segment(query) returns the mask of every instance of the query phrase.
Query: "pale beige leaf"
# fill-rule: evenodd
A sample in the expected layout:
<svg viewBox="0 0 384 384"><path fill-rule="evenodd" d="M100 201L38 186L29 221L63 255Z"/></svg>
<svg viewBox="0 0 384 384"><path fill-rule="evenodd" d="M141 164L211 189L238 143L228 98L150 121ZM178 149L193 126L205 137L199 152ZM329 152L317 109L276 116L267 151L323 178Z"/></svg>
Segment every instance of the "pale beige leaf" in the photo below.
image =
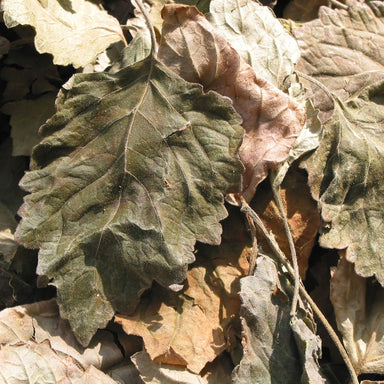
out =
<svg viewBox="0 0 384 384"><path fill-rule="evenodd" d="M333 271L331 281L331 287L330 296L335 312L336 320L338 328L342 335L344 345L346 349L357 374L370 373L384 374L384 289L377 284L373 284L368 280L356 274L353 263L348 262L345 257L345 251L340 251L342 256L337 267Z"/></svg>
<svg viewBox="0 0 384 384"><path fill-rule="evenodd" d="M300 56L300 51L294 38L285 31L283 26L275 16L272 10L268 6L263 6L252 0L212 0L210 6L210 11L208 18L218 32L223 34L224 37L240 55L243 60L252 67L256 74L281 89L282 84L285 78L292 73L295 65Z"/></svg>
<svg viewBox="0 0 384 384"><path fill-rule="evenodd" d="M81 67L91 62L112 43L124 39L123 34L118 21L99 6L91 1L81 0L72 0L64 2L57 0L42 1L36 0L2 0L1 9L4 13L4 21L8 29L20 24L33 26L36 31L35 46L40 53L49 53L53 55L55 64L62 65L72 64L76 67Z"/></svg>
<svg viewBox="0 0 384 384"><path fill-rule="evenodd" d="M111 333L101 330L96 334L87 348L82 347L75 338L68 321L60 318L58 307L55 300L49 300L5 309L0 312L0 342L1 350L8 351L5 355L11 354L16 356L19 352L18 348L21 347L22 353L27 353L29 348L36 349L38 355L42 348L44 355L49 348L51 354L60 356L59 361L53 360L57 365L65 364L69 361L78 367L82 367L80 371L82 372L92 365L96 368L104 370L121 361L123 357L119 348L115 343ZM48 368L51 362L47 362L41 357L35 364L44 368ZM25 362L35 357L29 356ZM0 357L0 363L5 363Z"/></svg>
<svg viewBox="0 0 384 384"><path fill-rule="evenodd" d="M278 167L287 157L290 149L295 141L305 122L305 110L287 95L265 80L256 76L252 68L241 59L239 55L196 8L181 5L169 4L163 10L164 23L162 39L159 50L159 59L175 72L188 81L202 84L205 90L213 90L223 95L231 98L238 113L242 116L245 133L243 143L240 149L240 157L246 168L243 180L243 194L247 200L251 200L259 183L266 177L269 169Z"/></svg>

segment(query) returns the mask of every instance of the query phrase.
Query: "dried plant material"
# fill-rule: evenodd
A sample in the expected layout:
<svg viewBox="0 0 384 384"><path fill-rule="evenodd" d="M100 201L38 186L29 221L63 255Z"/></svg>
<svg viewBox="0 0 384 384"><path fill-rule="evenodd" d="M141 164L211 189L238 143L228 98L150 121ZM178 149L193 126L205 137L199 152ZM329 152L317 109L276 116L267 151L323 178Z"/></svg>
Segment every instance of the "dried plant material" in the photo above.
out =
<svg viewBox="0 0 384 384"><path fill-rule="evenodd" d="M305 111L287 95L265 80L256 76L252 68L243 61L239 55L213 27L196 8L172 4L166 6L163 10L164 23L163 28L163 35L159 50L159 59L175 72L188 81L202 84L205 90L213 90L232 99L235 108L243 118L243 126L245 133L242 145L240 149L240 157L246 169L243 179L243 195L247 200L251 200L259 183L266 177L269 169L278 167L287 157L290 149L295 141L305 122Z"/></svg>
<svg viewBox="0 0 384 384"><path fill-rule="evenodd" d="M335 110L333 116L324 127L324 135L318 148L303 164L308 172L312 196L319 202L323 222L321 230L320 245L327 248L346 249L346 257L348 261L355 263L356 272L363 277L375 275L379 282L384 286L384 274L381 251L384 247L383 225L384 219L381 200L384 195L384 187L382 181L384 177L383 163L384 155L384 144L382 140L384 109L383 104L379 101L383 98L384 83L378 83L361 90L360 95L345 102L335 99Z"/></svg>
<svg viewBox="0 0 384 384"><path fill-rule="evenodd" d="M240 337L239 317L240 301L238 294L240 287L239 279L245 272L241 266L241 260L249 250L246 245L247 239L242 240L241 233L234 241L229 231L239 234L241 230L233 224L237 220L233 220L224 225L223 243L216 247L203 246L198 249L198 259L187 273L187 278L184 289L177 293L158 286L153 287L150 293L143 296L134 316L115 316L115 321L122 325L125 332L143 337L145 349L149 354L152 360L157 363L183 366L195 373L199 373L208 362L212 361L225 350L233 350L236 346L236 336Z"/></svg>
<svg viewBox="0 0 384 384"><path fill-rule="evenodd" d="M71 64L77 67L81 67L91 62L112 43L121 40L125 40L118 21L111 16L98 5L92 2L84 0L72 0L68 2L64 2L57 0L42 1L32 0L2 0L1 9L4 13L4 21L7 27L11 28L20 24L25 25L31 25L36 31L35 45L38 52L53 54L54 63L60 65L67 65Z"/></svg>
<svg viewBox="0 0 384 384"><path fill-rule="evenodd" d="M268 6L263 6L252 0L212 0L210 6L210 13L207 17L219 34L222 33L224 37L239 54L244 61L253 68L257 76L266 80L281 89L284 79L293 72L294 67L300 56L300 51L294 38L285 31L284 28Z"/></svg>
<svg viewBox="0 0 384 384"><path fill-rule="evenodd" d="M1 377L10 382L14 380L25 383L59 383L66 382L75 384L96 382L105 384L116 383L99 370L106 370L123 359L120 349L114 342L112 334L106 331L99 331L88 348L83 348L76 340L67 321L60 319L57 305L55 300L51 300L7 309L0 312L0 349Z"/></svg>
<svg viewBox="0 0 384 384"><path fill-rule="evenodd" d="M227 216L223 196L232 190L238 190L243 167L237 156L242 134L238 116L227 99L213 92L203 94L201 86L186 82L151 57L115 74L97 73L75 75L62 91L57 102L58 112L39 130L44 138L33 150L31 170L22 178L21 185L30 192L19 212L23 218L16 232L17 239L30 249L40 247L37 274L47 276L58 289L58 298L62 316L70 320L72 328L83 345L87 345L97 328L104 328L116 311L125 314L132 313L139 300L139 295L155 280L165 287L180 284L185 278L187 264L194 261L194 245L196 241L214 244L220 243L221 227L219 222Z"/></svg>
<svg viewBox="0 0 384 384"><path fill-rule="evenodd" d="M293 166L287 174L281 187L281 195L290 228L291 228L296 250L300 273L300 275L304 280L308 266L308 260L315 242L320 225L320 215L316 204L312 198L307 183L307 178L303 171L300 170ZM269 184L265 185L263 183L251 204L252 208L258 213L268 230L272 231L281 249L288 258L290 258L290 249L282 218L274 200L272 191ZM258 241L262 248L269 251L269 247L264 237L259 232Z"/></svg>
<svg viewBox="0 0 384 384"><path fill-rule="evenodd" d="M46 93L39 97L34 99L25 99L5 104L0 110L4 113L10 115L10 124L12 128L11 136L13 140L13 156L31 156L32 148L40 142L41 138L38 134L38 130L43 123L55 113L55 105L56 93Z"/></svg>
<svg viewBox="0 0 384 384"><path fill-rule="evenodd" d="M382 315L384 310L384 289L377 284L373 284L368 280L356 274L354 270L354 265L346 260L344 251L341 251L341 258L337 267L333 271L331 281L331 288L330 297L335 311L337 326L343 337L343 342L357 374L370 373L384 374L384 320Z"/></svg>
<svg viewBox="0 0 384 384"><path fill-rule="evenodd" d="M233 372L233 384L272 384L323 383L317 358L322 351L314 333L314 325L310 315L301 308L305 326L298 317L291 331L290 298L293 288L284 274L278 268L271 258L263 255L259 255L254 275L245 277L241 281L241 297L242 301L241 314L242 318L244 355L240 363ZM296 346L295 338L299 340L307 339L316 341L315 345L307 345L307 353L301 340Z"/></svg>
<svg viewBox="0 0 384 384"><path fill-rule="evenodd" d="M384 4L380 1L370 1L369 4L363 3L357 3L348 10L332 9L325 7L320 8L319 18L304 24L300 29L295 29L293 33L297 40L301 51L301 57L297 65L297 69L319 81L343 101L355 96L363 88L384 79L384 51L377 48L382 46L384 41ZM323 112L322 117L323 121L329 118L333 107L333 102L320 86L303 79L307 87L312 90L314 105Z"/></svg>
<svg viewBox="0 0 384 384"><path fill-rule="evenodd" d="M8 262L10 261L18 246L18 245L14 239L14 235L13 234L16 228L17 223L13 214L9 211L5 205L0 202L0 253L4 258L4 260Z"/></svg>

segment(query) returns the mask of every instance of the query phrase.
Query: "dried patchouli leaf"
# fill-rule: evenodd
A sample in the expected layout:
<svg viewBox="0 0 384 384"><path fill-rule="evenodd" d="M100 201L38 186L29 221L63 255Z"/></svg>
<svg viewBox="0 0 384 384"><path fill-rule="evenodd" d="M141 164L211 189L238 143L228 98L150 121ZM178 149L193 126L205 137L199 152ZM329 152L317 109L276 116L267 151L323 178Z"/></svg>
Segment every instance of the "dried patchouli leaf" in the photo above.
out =
<svg viewBox="0 0 384 384"><path fill-rule="evenodd" d="M214 362L210 364L202 375L200 375L190 372L183 367L175 366L177 365L158 364L150 359L150 355L143 351L135 354L132 358L133 361L140 373L141 378L145 384L215 384L219 383L224 384L231 384L231 362L225 356L217 358Z"/></svg>
<svg viewBox="0 0 384 384"><path fill-rule="evenodd" d="M243 118L244 138L240 151L240 157L246 169L243 179L243 195L247 200L251 200L259 183L266 177L269 169L275 168L287 158L290 149L295 141L305 122L305 110L295 102L287 95L265 80L256 76L252 68L244 62L236 51L196 8L182 5L170 4L163 9L164 22L162 39L159 50L159 59L165 63L169 68L188 81L202 84L205 90L213 90L232 99L235 108Z"/></svg>
<svg viewBox="0 0 384 384"><path fill-rule="evenodd" d="M83 348L76 340L71 330L68 322L60 318L57 304L55 299L7 309L0 312L0 352L1 376L6 382L41 383L59 383L66 382L76 384L83 384L95 382L109 384L117 383L102 372L123 359L122 353L115 342L112 334L106 331L99 331L92 340L89 348Z"/></svg>
<svg viewBox="0 0 384 384"><path fill-rule="evenodd" d="M118 20L111 16L98 5L90 1L82 0L72 0L68 2L64 2L57 0L42 1L30 0L3 0L0 7L4 14L4 21L7 27L11 28L20 24L33 26L36 31L35 45L39 53L49 53L53 55L55 64L62 65L72 64L76 67L81 67L91 62L112 43L124 39L123 33Z"/></svg>
<svg viewBox="0 0 384 384"><path fill-rule="evenodd" d="M382 165L384 160L383 124L384 114L384 107L381 101L384 94L384 82L363 89L359 96L344 103L336 98L334 116L324 125L324 135L317 150L303 163L308 173L312 196L319 202L323 222L320 239L320 245L326 248L346 249L346 257L348 261L355 263L356 272L360 275L365 277L375 275L381 284L384 285L384 272L382 262L382 249L384 249L384 212L382 208L382 199L384 195L384 169Z"/></svg>
<svg viewBox="0 0 384 384"><path fill-rule="evenodd" d="M250 65L258 76L263 78L281 89L282 84L285 78L293 72L294 67L300 56L300 51L294 38L285 31L283 26L275 16L269 7L263 6L252 0L212 0L210 6L209 20L219 33L222 33L224 37L240 55L245 62Z"/></svg>
<svg viewBox="0 0 384 384"><path fill-rule="evenodd" d="M380 1L370 1L369 5L365 3L357 3L346 10L333 10L327 7L320 7L319 18L305 24L300 28L292 31L301 49L301 56L296 69L313 77L325 85L329 90L333 92L343 101L353 96L366 86L384 79L384 52L381 48L384 43L384 3ZM328 119L333 109L333 101L318 85L303 79L307 87L313 91L313 98L315 106L324 112L322 118Z"/></svg>
<svg viewBox="0 0 384 384"><path fill-rule="evenodd" d="M4 257L5 261L9 262L16 250L18 245L14 238L13 234L15 229L16 229L17 223L14 216L10 210L6 206L0 202L0 254Z"/></svg>
<svg viewBox="0 0 384 384"><path fill-rule="evenodd" d="M338 266L332 271L330 298L334 308L338 328L343 337L343 342L346 349L357 374L370 373L384 374L384 320L383 316L384 306L384 289L377 284L372 284L372 282L356 274L353 264L347 261L344 255L344 252L340 252L342 257L339 261Z"/></svg>
<svg viewBox="0 0 384 384"><path fill-rule="evenodd" d="M307 183L307 177L304 171L300 170L296 167L292 167L286 176L281 186L281 196L290 228L291 228L299 265L300 277L305 278L308 265L308 261L320 227L320 215L316 204L312 198ZM270 183L260 185L256 198L251 203L252 208L258 213L268 230L272 232L284 254L290 257L290 249L286 233L284 227L284 223L274 199ZM270 250L268 243L260 232L258 242L264 250Z"/></svg>
<svg viewBox="0 0 384 384"><path fill-rule="evenodd" d="M241 312L243 328L244 357L233 372L233 384L247 384L251 383L270 384L324 383L317 360L321 352L320 343L314 333L314 322L301 307L302 314L297 318L291 329L290 298L293 288L283 273L279 271L272 259L261 254L257 257L255 275L246 277L241 280L241 293L242 303ZM305 345L304 339L310 340L311 344Z"/></svg>
<svg viewBox="0 0 384 384"><path fill-rule="evenodd" d="M82 344L86 346L97 328L104 328L116 311L123 314L132 314L140 295L155 280L163 286L178 284L185 280L187 264L194 261L194 246L196 241L212 244L219 244L222 229L219 222L228 215L224 205L224 194L239 188L243 168L237 156L242 134L239 118L228 100L213 92L204 94L201 86L188 83L151 57L148 58L115 74L97 73L75 75L57 100L58 111L39 131L45 138L34 149L31 162L31 170L22 178L21 185L30 192L19 212L22 219L16 232L16 238L29 248L40 248L37 274L48 276L58 288L58 297L62 316L69 319L72 327Z"/></svg>
<svg viewBox="0 0 384 384"><path fill-rule="evenodd" d="M55 105L56 93L50 92L42 95L34 99L27 99L11 102L4 105L1 109L2 112L11 116L10 120L10 124L12 128L11 135L13 142L13 156L30 156L34 146L40 142L41 138L38 134L39 127L50 117L55 113Z"/></svg>
<svg viewBox="0 0 384 384"><path fill-rule="evenodd" d="M154 362L164 364L174 364L185 367L195 373L199 373L207 363L213 360L225 350L233 350L236 346L236 329L239 337L241 333L238 314L240 307L240 299L238 293L240 289L240 277L245 274L243 267L249 249L246 232L237 216L232 220L226 220L223 224L224 229L222 245L216 247L206 246L199 246L197 260L187 273L187 279L184 290L176 293L158 286L153 287L149 294L142 297L134 316L115 316L115 321L122 325L125 333L138 335L143 338L145 348ZM234 240L231 236L238 236Z"/></svg>

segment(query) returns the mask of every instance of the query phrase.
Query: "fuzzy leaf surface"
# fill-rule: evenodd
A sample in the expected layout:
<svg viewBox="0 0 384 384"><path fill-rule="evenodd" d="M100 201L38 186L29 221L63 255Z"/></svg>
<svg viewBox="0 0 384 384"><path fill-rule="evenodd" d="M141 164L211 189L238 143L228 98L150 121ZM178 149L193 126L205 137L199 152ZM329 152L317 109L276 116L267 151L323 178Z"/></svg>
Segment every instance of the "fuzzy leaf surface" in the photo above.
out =
<svg viewBox="0 0 384 384"><path fill-rule="evenodd" d="M62 65L72 64L76 67L81 67L91 62L112 43L124 39L118 20L111 16L98 5L87 0L72 0L68 1L52 0L47 1L29 0L2 0L1 9L4 13L4 22L9 29L19 24L30 25L36 29L35 47L41 53L49 53L53 55L55 64Z"/></svg>
<svg viewBox="0 0 384 384"><path fill-rule="evenodd" d="M212 0L210 6L210 11L208 18L218 32L221 32L225 38L240 55L243 60L252 67L257 75L261 77L280 88L285 77L292 73L295 65L300 56L300 51L294 38L287 33L282 25L274 15L269 7L263 6L252 0L231 0L227 1L217 0Z"/></svg>
<svg viewBox="0 0 384 384"><path fill-rule="evenodd" d="M293 33L299 45L301 52L301 57L297 65L298 70L311 76L325 85L329 90L333 92L343 101L353 97L368 85L384 79L384 52L381 48L384 43L384 3L380 1L374 1L367 3L357 3L346 10L334 9L326 7L320 7L319 18L303 24L301 28L295 29ZM314 106L324 112L324 119L328 118L333 107L333 102L325 92L317 85L303 79L306 85L313 93Z"/></svg>
<svg viewBox="0 0 384 384"><path fill-rule="evenodd" d="M175 72L188 81L202 84L205 90L214 90L231 99L236 110L243 117L244 138L239 154L246 169L243 179L243 195L247 200L251 200L259 183L267 176L269 169L275 168L287 158L290 149L295 141L305 122L305 110L288 96L272 84L257 76L253 70L239 55L236 51L196 8L177 4L168 4L163 10L164 23L162 40L159 49L159 59Z"/></svg>
<svg viewBox="0 0 384 384"><path fill-rule="evenodd" d="M379 282L384 286L384 273L381 250L384 246L384 213L382 207L382 200L384 196L384 187L382 182L384 175L383 165L384 157L383 126L384 108L381 102L384 94L384 83L379 83L362 90L359 96L344 103L336 98L334 116L324 125L324 135L317 150L303 163L309 174L309 183L313 197L319 202L323 222L320 239L320 245L327 248L346 249L346 257L348 261L355 263L356 272L360 275L365 277L375 275Z"/></svg>
<svg viewBox="0 0 384 384"><path fill-rule="evenodd" d="M58 99L58 112L39 130L45 138L33 151L30 171L22 178L21 185L30 192L19 212L23 219L18 227L16 237L27 247L40 248L37 272L50 278L57 287L62 316L69 319L74 330L82 344L87 344L98 327L103 328L116 311L126 314L132 313L142 292L149 287L154 279L163 286L178 284L184 280L188 263L194 260L193 250L196 241L214 244L220 243L221 227L219 221L227 216L223 194L239 188L242 166L236 155L242 136L239 118L228 100L213 92L204 95L200 86L187 83L150 57L115 74L96 73L76 75Z"/></svg>

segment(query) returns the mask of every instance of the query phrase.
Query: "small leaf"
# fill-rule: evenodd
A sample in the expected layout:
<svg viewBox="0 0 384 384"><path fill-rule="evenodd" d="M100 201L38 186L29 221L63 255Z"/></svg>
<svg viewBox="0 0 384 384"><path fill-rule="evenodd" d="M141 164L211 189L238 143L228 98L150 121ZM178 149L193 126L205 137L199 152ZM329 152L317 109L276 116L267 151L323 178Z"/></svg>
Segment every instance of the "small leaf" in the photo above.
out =
<svg viewBox="0 0 384 384"><path fill-rule="evenodd" d="M309 175L309 183L313 197L319 202L323 223L321 231L320 245L327 248L346 249L346 257L348 261L355 263L356 272L360 275L365 277L375 275L381 284L384 285L384 270L382 264L381 250L384 246L383 233L384 213L381 207L384 194L383 180L384 172L382 165L384 158L384 144L382 140L384 111L383 105L380 101L384 91L384 82L363 89L359 97L351 99L344 103L336 98L334 116L324 125L324 134L319 147L304 163Z"/></svg>
<svg viewBox="0 0 384 384"><path fill-rule="evenodd" d="M223 95L231 98L235 108L242 117L245 134L240 151L240 157L246 169L243 179L243 196L250 201L255 193L257 186L267 175L269 169L277 168L287 157L290 149L295 141L305 122L305 111L287 95L265 80L256 76L252 68L243 61L235 50L229 45L220 32L216 31L200 12L196 8L173 4L167 4L163 10L164 23L162 39L159 50L159 59L165 63L169 68L188 81L202 84L205 90L214 90Z"/></svg>
<svg viewBox="0 0 384 384"><path fill-rule="evenodd" d="M252 0L212 0L210 6L209 20L219 33L222 33L224 37L240 55L245 62L252 67L258 77L262 77L280 89L285 78L293 72L294 67L300 56L300 51L294 38L287 33L284 28L275 16L269 7L263 6Z"/></svg>
<svg viewBox="0 0 384 384"><path fill-rule="evenodd" d="M123 34L118 21L96 4L85 0L72 0L68 3L57 0L50 0L46 2L31 0L2 0L1 9L4 13L4 22L9 29L19 24L30 25L36 29L35 45L38 52L43 53L49 53L53 55L55 64L62 65L72 64L76 67L81 67L91 62L112 43L124 39Z"/></svg>
<svg viewBox="0 0 384 384"><path fill-rule="evenodd" d="M338 328L342 335L344 345L346 349L357 374L370 373L384 374L384 320L382 315L384 310L384 289L376 284L373 284L355 273L353 264L346 260L344 250L337 266L333 271L331 281L331 289L330 296L335 312L336 320Z"/></svg>
<svg viewBox="0 0 384 384"><path fill-rule="evenodd" d="M149 287L154 279L164 287L184 281L188 263L194 261L193 249L196 240L216 245L220 242L221 228L219 221L227 216L223 194L238 189L242 168L236 154L242 135L239 119L228 100L213 92L204 95L200 86L189 84L150 57L115 74L96 73L76 75L58 99L58 112L40 130L45 139L33 150L30 172L21 180L21 185L30 192L19 212L23 218L16 232L17 239L30 248L40 247L37 274L48 276L57 288L62 317L69 319L72 327L82 344L86 346L96 329L104 327L116 311L126 315L132 313L142 292Z"/></svg>
<svg viewBox="0 0 384 384"><path fill-rule="evenodd" d="M87 349L81 347L71 331L67 321L60 319L57 305L55 300L51 300L7 309L0 312L0 350L1 376L7 382L15 381L26 383L59 383L66 382L76 384L84 384L93 382L109 384L116 382L102 373L99 369L106 369L124 359L119 348L114 342L112 334L106 331L99 331Z"/></svg>

